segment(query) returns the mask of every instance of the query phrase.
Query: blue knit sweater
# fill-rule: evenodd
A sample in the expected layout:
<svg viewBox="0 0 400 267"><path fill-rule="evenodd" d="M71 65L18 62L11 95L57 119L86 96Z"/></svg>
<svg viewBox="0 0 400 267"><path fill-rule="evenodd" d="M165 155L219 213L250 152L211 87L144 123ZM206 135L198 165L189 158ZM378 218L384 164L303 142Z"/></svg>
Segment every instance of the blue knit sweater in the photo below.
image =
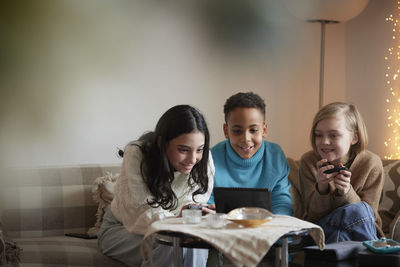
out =
<svg viewBox="0 0 400 267"><path fill-rule="evenodd" d="M214 187L235 187L258 188L268 188L271 192L273 214L292 215L292 199L289 191L290 187L290 183L288 179L289 167L285 156L279 145L264 140L258 151L249 159L242 159L233 149L230 144L228 139L214 146L211 150L215 166ZM213 193L210 198L209 203L214 203Z"/></svg>

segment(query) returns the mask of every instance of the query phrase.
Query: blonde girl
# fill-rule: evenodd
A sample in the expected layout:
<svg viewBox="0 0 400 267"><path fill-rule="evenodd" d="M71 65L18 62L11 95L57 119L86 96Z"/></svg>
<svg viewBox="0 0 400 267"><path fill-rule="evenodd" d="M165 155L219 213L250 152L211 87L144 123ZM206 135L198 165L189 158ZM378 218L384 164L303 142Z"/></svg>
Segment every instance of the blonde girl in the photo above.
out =
<svg viewBox="0 0 400 267"><path fill-rule="evenodd" d="M382 236L381 221L377 210L384 180L384 173L381 160L377 155L366 149L368 137L365 125L361 115L355 105L339 102L334 102L321 108L314 118L310 134L311 143L313 149L302 156L300 163L300 170L301 194L305 211L303 219L319 224L324 230L327 243L349 240L358 241L376 239L377 235Z"/></svg>

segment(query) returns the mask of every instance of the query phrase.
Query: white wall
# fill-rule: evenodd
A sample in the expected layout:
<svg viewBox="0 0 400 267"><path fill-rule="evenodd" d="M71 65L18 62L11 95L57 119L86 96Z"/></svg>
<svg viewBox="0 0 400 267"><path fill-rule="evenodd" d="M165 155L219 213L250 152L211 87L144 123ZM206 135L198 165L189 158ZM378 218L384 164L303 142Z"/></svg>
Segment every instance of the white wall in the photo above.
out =
<svg viewBox="0 0 400 267"><path fill-rule="evenodd" d="M26 1L22 4L8 3L0 12L0 22L5 30L2 47L5 66L1 67L0 132L0 158L6 165L59 165L121 162L116 155L116 147L122 147L129 141L152 129L161 114L175 104L191 104L200 109L208 120L212 145L222 140L223 104L230 95L240 91L254 91L264 98L267 105L268 139L280 144L287 155L296 158L310 148L308 137L312 119L318 107L319 51L320 26L295 19L278 0L238 1L233 2L217 1L58 1ZM387 11L395 10L395 1L371 0L366 9L359 17L348 22L327 26L326 69L326 102L337 100L348 100L358 104L367 122L371 138L370 149L384 156L382 123L385 119L382 91L382 60L386 47L384 40L392 36L384 22Z"/></svg>

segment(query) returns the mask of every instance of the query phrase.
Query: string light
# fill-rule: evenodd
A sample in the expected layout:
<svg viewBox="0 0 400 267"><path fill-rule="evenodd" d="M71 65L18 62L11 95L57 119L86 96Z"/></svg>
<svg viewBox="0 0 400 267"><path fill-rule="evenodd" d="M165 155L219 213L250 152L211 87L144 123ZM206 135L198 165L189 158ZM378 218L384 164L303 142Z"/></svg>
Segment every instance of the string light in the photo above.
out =
<svg viewBox="0 0 400 267"><path fill-rule="evenodd" d="M399 25L399 21L392 13L386 18L386 22L390 23L392 27L392 34L393 46L388 48L387 54L384 58L386 67L385 70L386 86L389 92L388 96L385 100L388 106L386 110L387 114L387 126L392 134L384 143L385 147L389 150L388 155L384 156L385 159L400 159L400 112L398 110L400 106L400 102L399 93L400 89L398 83L400 79L399 77L400 69L400 44L396 44L397 40L397 33L400 32ZM397 13L400 11L400 0L397 3ZM400 14L396 17L400 16Z"/></svg>

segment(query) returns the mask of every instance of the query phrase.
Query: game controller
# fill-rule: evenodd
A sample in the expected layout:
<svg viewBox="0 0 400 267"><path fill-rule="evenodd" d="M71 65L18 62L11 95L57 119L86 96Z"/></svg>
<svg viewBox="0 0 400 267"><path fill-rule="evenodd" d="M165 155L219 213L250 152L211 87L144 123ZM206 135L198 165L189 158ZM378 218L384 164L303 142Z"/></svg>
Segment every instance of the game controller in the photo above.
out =
<svg viewBox="0 0 400 267"><path fill-rule="evenodd" d="M340 172L342 170L348 170L348 168L344 166L340 166L334 165L334 168L330 169L324 171L325 174L329 174L337 172ZM322 165L321 167L328 165L330 164L325 164L327 165Z"/></svg>
<svg viewBox="0 0 400 267"><path fill-rule="evenodd" d="M387 239L383 238L378 240L373 240L363 241L363 245L375 253L383 254L384 253L396 253L400 251L400 243L392 239Z"/></svg>
<svg viewBox="0 0 400 267"><path fill-rule="evenodd" d="M204 207L208 207L208 205L201 204L197 205L195 204L191 204L193 205L189 205L188 208L189 209L198 209L200 210Z"/></svg>

